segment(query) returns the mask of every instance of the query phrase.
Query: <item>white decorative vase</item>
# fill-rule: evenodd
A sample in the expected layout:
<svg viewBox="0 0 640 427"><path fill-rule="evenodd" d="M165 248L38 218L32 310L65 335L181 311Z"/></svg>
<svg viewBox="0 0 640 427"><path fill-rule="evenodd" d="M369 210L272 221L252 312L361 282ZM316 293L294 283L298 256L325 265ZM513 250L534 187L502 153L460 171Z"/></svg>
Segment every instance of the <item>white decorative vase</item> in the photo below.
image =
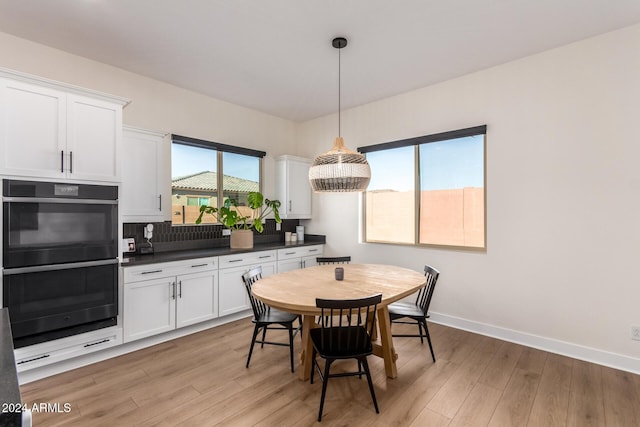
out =
<svg viewBox="0 0 640 427"><path fill-rule="evenodd" d="M233 249L248 249L253 248L253 230L232 230L230 238L230 247Z"/></svg>

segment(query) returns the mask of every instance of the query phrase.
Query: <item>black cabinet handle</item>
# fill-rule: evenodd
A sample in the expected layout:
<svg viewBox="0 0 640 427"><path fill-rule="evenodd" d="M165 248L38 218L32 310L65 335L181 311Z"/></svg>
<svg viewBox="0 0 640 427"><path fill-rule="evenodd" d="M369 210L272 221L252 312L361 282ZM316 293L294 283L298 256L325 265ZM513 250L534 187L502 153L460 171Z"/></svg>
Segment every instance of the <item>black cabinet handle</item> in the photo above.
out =
<svg viewBox="0 0 640 427"><path fill-rule="evenodd" d="M182 298L182 281L177 282L179 283L179 290L178 297L181 298Z"/></svg>
<svg viewBox="0 0 640 427"><path fill-rule="evenodd" d="M69 154L70 160L70 165L69 172L72 173L73 173L73 154L71 150Z"/></svg>
<svg viewBox="0 0 640 427"><path fill-rule="evenodd" d="M97 342L85 344L84 347L86 348L101 344L106 343L110 341L109 339L104 339L102 340Z"/></svg>
<svg viewBox="0 0 640 427"><path fill-rule="evenodd" d="M61 150L61 173L64 173L64 150Z"/></svg>
<svg viewBox="0 0 640 427"><path fill-rule="evenodd" d="M50 355L48 354L46 354L44 355L30 359L24 360L21 361L16 363L18 365L31 362L42 359L50 357Z"/></svg>
<svg viewBox="0 0 640 427"><path fill-rule="evenodd" d="M228 262L232 263L235 262L240 262L244 260L242 259L238 259L234 260L229 260Z"/></svg>
<svg viewBox="0 0 640 427"><path fill-rule="evenodd" d="M157 197L159 197L159 211L162 212L162 194L161 194Z"/></svg>
<svg viewBox="0 0 640 427"><path fill-rule="evenodd" d="M142 274L147 274L160 273L162 272L161 268L160 270L146 271L140 273Z"/></svg>
<svg viewBox="0 0 640 427"><path fill-rule="evenodd" d="M194 268L206 266L209 264L206 263L202 263L204 264L200 264L192 265L191 268Z"/></svg>

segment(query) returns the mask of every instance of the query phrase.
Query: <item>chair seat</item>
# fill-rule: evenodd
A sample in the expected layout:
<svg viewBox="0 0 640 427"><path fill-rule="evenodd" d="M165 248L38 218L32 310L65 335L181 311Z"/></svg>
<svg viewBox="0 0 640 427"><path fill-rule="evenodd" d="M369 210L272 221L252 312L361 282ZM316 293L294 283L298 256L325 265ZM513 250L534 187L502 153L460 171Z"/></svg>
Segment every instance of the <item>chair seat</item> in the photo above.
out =
<svg viewBox="0 0 640 427"><path fill-rule="evenodd" d="M252 321L255 323L285 323L292 322L299 318L297 314L295 314L279 310L272 308L266 311L255 317Z"/></svg>
<svg viewBox="0 0 640 427"><path fill-rule="evenodd" d="M424 312L423 312L422 308L413 303L408 303L401 302L397 303L393 303L388 306L389 312L391 319L402 317L418 317L422 318L426 317Z"/></svg>

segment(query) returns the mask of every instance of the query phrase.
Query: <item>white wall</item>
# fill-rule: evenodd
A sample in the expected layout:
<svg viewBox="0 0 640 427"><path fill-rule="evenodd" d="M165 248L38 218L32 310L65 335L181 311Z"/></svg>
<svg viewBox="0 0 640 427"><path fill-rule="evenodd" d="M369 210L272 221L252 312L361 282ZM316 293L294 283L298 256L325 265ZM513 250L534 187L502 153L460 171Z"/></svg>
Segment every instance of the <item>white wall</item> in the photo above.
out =
<svg viewBox="0 0 640 427"><path fill-rule="evenodd" d="M292 122L222 101L107 65L0 32L0 67L7 68L128 98L132 102L124 108L123 119L125 124L152 130L177 134L266 151L267 155L264 164L264 192L268 196L273 194L274 157L292 151L294 127Z"/></svg>
<svg viewBox="0 0 640 427"><path fill-rule="evenodd" d="M634 26L381 101L342 112L342 131L349 148L468 127L487 124L487 253L358 243L360 225L359 198L356 194L314 194L314 218L306 223L308 232L327 234L327 253L352 255L357 262L388 262L420 270L426 262L442 272L432 305L436 320L640 373L640 342L630 340L630 325L640 325L640 282L636 268L640 261L640 146L637 128L640 110L640 26ZM295 154L312 157L330 148L337 129L335 115L303 123L297 127L296 140L308 143Z"/></svg>

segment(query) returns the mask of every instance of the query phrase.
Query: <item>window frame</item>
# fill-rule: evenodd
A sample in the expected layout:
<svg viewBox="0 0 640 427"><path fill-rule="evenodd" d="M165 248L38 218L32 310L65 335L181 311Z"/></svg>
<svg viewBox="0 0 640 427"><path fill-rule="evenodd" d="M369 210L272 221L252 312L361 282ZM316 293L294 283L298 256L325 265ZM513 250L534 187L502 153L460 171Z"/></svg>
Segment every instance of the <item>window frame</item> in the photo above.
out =
<svg viewBox="0 0 640 427"><path fill-rule="evenodd" d="M487 246L487 124L473 127L427 135L361 147L356 148L361 153L366 154L370 152L380 151L409 146L414 146L414 202L415 206L414 219L414 243L408 243L373 240L367 239L366 200L367 190L363 191L361 197L362 211L362 221L361 228L363 243L389 244L394 245L469 251L476 252L486 252ZM420 165L420 145L479 135L483 136L483 233L483 247L424 243L420 243L421 187L420 180L421 176Z"/></svg>
<svg viewBox="0 0 640 427"><path fill-rule="evenodd" d="M266 155L266 152L258 150L241 147L179 135L171 134L171 144L175 143L188 146L212 150L216 150L216 160L217 166L216 177L217 195L216 193L217 202L217 206L223 206L224 200L224 164L223 159L224 153L228 153L239 154L258 158L258 165L259 169L258 174L259 183L258 188L261 193L263 190L263 160ZM172 224L172 226L204 226L213 224L190 224ZM214 224L220 224L219 221Z"/></svg>

